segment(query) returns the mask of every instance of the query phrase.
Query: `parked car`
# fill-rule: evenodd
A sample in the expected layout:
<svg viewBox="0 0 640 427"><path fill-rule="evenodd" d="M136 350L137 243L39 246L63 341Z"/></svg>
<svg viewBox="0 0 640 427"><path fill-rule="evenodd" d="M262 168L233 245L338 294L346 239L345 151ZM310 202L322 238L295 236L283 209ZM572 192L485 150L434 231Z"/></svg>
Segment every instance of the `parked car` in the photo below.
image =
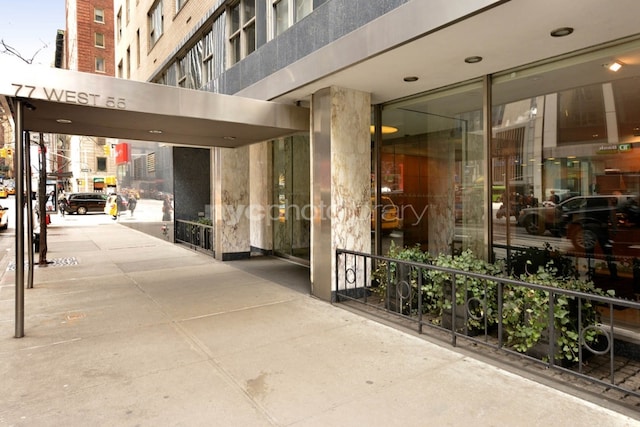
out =
<svg viewBox="0 0 640 427"><path fill-rule="evenodd" d="M387 196L381 196L381 204L379 207L381 210L381 230L384 235L389 235L394 230L399 228L398 206ZM376 213L375 198L371 197L371 229L375 231L376 221Z"/></svg>
<svg viewBox="0 0 640 427"><path fill-rule="evenodd" d="M566 223L566 219L562 216L568 212L577 210L586 204L586 200L590 198L600 198L606 200L606 196L575 196L575 195L556 204L548 201L542 202L541 206L533 207L529 207L519 210L517 225L524 227L527 232L532 235L542 235L546 231L550 231L553 236L562 236Z"/></svg>
<svg viewBox="0 0 640 427"><path fill-rule="evenodd" d="M8 228L8 222L9 216L8 212L7 212L9 208L0 206L0 229L5 230Z"/></svg>
<svg viewBox="0 0 640 427"><path fill-rule="evenodd" d="M101 193L71 193L67 198L67 206L66 213L74 213L82 215L91 212L97 212L101 213L104 212L107 196Z"/></svg>
<svg viewBox="0 0 640 427"><path fill-rule="evenodd" d="M565 226L564 234L570 239L575 249L582 252L591 253L599 246L607 245L607 249L600 247L600 251L607 252L612 248L616 255L638 256L640 252L640 208L637 197L629 195L612 195L610 196L592 196L584 199L583 203L574 210L565 212L563 216L563 222Z"/></svg>

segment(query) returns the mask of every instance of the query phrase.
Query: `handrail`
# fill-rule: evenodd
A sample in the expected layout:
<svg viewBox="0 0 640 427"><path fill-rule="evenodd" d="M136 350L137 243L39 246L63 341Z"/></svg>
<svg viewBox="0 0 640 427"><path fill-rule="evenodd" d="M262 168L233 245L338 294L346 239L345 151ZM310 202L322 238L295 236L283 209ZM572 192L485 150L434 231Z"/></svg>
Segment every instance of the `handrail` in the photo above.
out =
<svg viewBox="0 0 640 427"><path fill-rule="evenodd" d="M214 226L193 221L175 219L175 242L188 245L192 249L205 251L215 256L214 235Z"/></svg>

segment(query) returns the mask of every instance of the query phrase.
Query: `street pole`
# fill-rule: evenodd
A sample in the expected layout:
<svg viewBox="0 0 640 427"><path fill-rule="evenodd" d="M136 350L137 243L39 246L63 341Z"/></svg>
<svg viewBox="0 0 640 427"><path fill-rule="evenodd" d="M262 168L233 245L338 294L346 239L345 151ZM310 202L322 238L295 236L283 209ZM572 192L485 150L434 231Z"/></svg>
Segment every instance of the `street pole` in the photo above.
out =
<svg viewBox="0 0 640 427"><path fill-rule="evenodd" d="M24 123L24 105L22 100L16 98L15 103L15 146L14 169L16 173L15 185L16 189L16 222L15 245L16 263L15 286L15 337L20 338L24 336L24 294L25 290L24 283L24 204L25 193L24 182L25 178L24 167L24 133L23 129Z"/></svg>

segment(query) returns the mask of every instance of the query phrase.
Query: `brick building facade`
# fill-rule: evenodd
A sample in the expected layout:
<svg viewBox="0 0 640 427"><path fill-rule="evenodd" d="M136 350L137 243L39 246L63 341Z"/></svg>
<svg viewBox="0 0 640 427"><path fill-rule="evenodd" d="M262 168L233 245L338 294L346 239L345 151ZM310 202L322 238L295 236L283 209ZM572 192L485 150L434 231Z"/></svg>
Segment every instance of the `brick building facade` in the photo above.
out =
<svg viewBox="0 0 640 427"><path fill-rule="evenodd" d="M67 22L65 56L66 54L65 68L79 71L104 74L115 76L114 33L114 13L112 0L67 0L66 9Z"/></svg>

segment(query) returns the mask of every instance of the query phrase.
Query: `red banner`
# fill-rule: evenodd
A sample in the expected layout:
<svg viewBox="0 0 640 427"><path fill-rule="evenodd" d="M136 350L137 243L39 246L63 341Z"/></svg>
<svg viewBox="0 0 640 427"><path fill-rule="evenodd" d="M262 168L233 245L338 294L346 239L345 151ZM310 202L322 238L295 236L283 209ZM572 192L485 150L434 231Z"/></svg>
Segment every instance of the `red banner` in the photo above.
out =
<svg viewBox="0 0 640 427"><path fill-rule="evenodd" d="M118 143L115 147L116 153L116 157L115 155L117 165L128 163L130 159L130 148L129 143Z"/></svg>

